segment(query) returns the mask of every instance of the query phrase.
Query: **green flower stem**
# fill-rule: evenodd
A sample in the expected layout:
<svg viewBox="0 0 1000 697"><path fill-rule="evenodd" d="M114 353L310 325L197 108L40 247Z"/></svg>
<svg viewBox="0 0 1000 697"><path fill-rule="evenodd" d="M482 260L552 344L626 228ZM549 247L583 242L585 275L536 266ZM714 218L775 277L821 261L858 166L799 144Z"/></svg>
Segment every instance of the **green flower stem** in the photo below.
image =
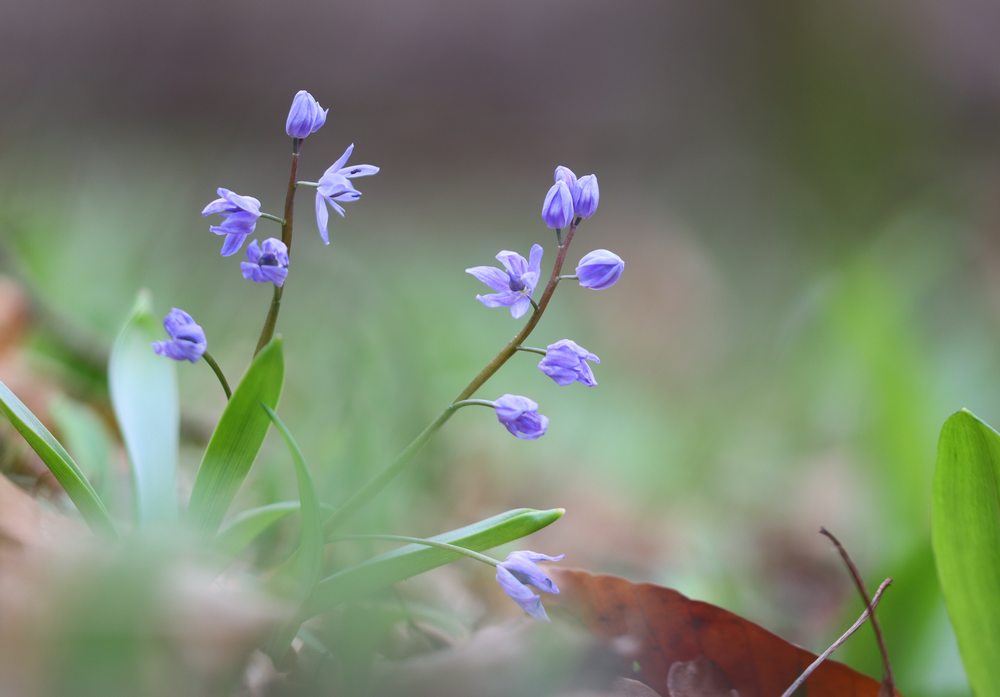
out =
<svg viewBox="0 0 1000 697"><path fill-rule="evenodd" d="M204 352L202 357L211 368L218 379L225 393L227 400L231 398L232 393L227 380L220 366L208 351Z"/></svg>
<svg viewBox="0 0 1000 697"><path fill-rule="evenodd" d="M296 181L301 143L301 139L293 139L293 144L289 178L284 209L284 216L282 222L282 241L286 246L290 258L292 245L293 217L294 201L296 189ZM278 315L280 310L283 287L275 286L272 299L254 354L259 353L271 340L275 331Z"/></svg>
<svg viewBox="0 0 1000 697"><path fill-rule="evenodd" d="M538 354L543 356L547 355L547 350L533 347L523 346L519 346L515 348L517 351L528 352Z"/></svg>
<svg viewBox="0 0 1000 697"><path fill-rule="evenodd" d="M327 541L332 542L359 540L379 540L403 542L434 547L465 556L495 567L502 562L489 556L457 545L423 538L401 535L379 534L360 534L356 535L338 536Z"/></svg>
<svg viewBox="0 0 1000 697"><path fill-rule="evenodd" d="M569 274L565 275L560 275L557 280L577 280L578 276L575 274Z"/></svg>
<svg viewBox="0 0 1000 697"><path fill-rule="evenodd" d="M274 221L282 225L285 225L285 220L277 216L262 212L259 217Z"/></svg>
<svg viewBox="0 0 1000 697"><path fill-rule="evenodd" d="M295 183L299 186L304 186L314 188L319 188L319 182L303 181L298 181Z"/></svg>
<svg viewBox="0 0 1000 697"><path fill-rule="evenodd" d="M557 287L560 273L580 219L576 219L570 227L564 241L560 244L555 262L547 284L537 305L525 325L473 379L456 397L454 401L429 425L385 468L371 479L357 491L327 519L325 526L327 534L375 496L398 475L426 443L451 417L459 407L471 405L493 405L486 400L473 400L469 398L512 357L538 324Z"/></svg>

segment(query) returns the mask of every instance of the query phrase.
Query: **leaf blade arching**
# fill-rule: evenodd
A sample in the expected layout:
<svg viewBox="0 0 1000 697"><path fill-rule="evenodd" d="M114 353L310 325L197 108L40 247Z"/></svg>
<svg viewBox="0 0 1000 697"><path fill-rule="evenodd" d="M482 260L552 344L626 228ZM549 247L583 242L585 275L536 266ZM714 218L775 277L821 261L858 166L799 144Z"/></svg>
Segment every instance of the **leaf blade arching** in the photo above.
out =
<svg viewBox="0 0 1000 697"><path fill-rule="evenodd" d="M262 445L271 421L261 404L276 408L283 383L284 367L281 339L274 339L257 354L226 406L206 449L193 486L188 511L188 518L197 529L210 534L217 530L239 488L249 471Z"/></svg>
<svg viewBox="0 0 1000 697"><path fill-rule="evenodd" d="M934 479L932 519L932 541L938 574L950 619L954 628L964 666L974 692L989 695L1000 681L1000 604L996 601L1000 585L1000 434L970 412L963 410L951 416L942 427Z"/></svg>
<svg viewBox="0 0 1000 697"><path fill-rule="evenodd" d="M41 422L4 383L0 381L0 409L18 432L42 460L73 502L94 532L116 535L115 527L103 502L70 455Z"/></svg>

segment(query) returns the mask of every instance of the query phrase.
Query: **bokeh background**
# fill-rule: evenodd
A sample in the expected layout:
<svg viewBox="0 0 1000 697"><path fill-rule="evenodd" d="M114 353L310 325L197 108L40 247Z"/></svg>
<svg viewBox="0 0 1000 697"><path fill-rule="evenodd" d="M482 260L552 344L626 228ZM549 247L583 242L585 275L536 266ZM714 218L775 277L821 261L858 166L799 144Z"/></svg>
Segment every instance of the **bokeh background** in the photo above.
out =
<svg viewBox="0 0 1000 697"><path fill-rule="evenodd" d="M600 212L580 230L570 261L599 246L617 251L628 263L621 283L605 293L562 287L532 342L570 337L602 356L598 389L557 388L520 355L481 394L531 394L553 421L547 437L533 444L514 440L485 412L463 410L363 522L386 531L427 535L516 506L567 507L565 519L529 542L532 549L566 553L569 564L661 583L734 610L818 651L860 610L834 552L816 532L821 524L837 532L873 584L888 574L896 579L881 609L900 684L907 695L965 694L965 683L937 586L929 545L930 486L938 427L960 406L1000 423L1000 245L996 244L1000 212L1000 6L985 0L864 2L567 0L467 3L452 1L86 3L0 0L0 238L3 272L27 285L46 319L32 337L31 368L83 399L101 401L102 383L60 345L108 346L141 288L150 288L158 312L185 307L206 327L213 352L234 379L246 366L271 293L240 279L237 259L222 259L200 211L220 185L261 198L265 210L280 214L289 145L282 128L292 94L303 87L332 109L326 127L304 144L301 177L315 180L351 141L357 144L355 161L382 166L379 176L358 182L365 196L332 224L332 246L320 245L307 192L300 196L291 274L280 324L290 360L282 406L331 502L339 501L418 432L515 331L518 323L475 302L479 284L462 269L490 262L497 250L555 245L538 212L557 163L600 176ZM269 442L245 492L243 504L285 497L295 488L281 443ZM186 418L209 427L223 402L204 365L181 370ZM865 631L842 650L845 661L877 674L875 646ZM467 568L468 581L489 588L488 572ZM186 454L188 476L197 462L196 442Z"/></svg>

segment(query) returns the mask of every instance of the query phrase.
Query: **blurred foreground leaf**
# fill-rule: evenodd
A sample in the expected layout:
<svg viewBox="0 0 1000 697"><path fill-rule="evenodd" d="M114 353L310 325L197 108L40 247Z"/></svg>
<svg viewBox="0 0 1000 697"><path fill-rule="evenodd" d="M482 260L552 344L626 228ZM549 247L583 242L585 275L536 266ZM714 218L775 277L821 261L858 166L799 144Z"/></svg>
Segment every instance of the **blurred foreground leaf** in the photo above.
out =
<svg viewBox="0 0 1000 697"><path fill-rule="evenodd" d="M939 442L933 497L932 539L938 574L963 661L974 692L981 695L992 694L1000 683L1000 485L1000 434L969 412L964 410L951 416L943 426Z"/></svg>
<svg viewBox="0 0 1000 697"><path fill-rule="evenodd" d="M76 453L81 468L91 481L102 500L109 505L112 489L112 475L111 466L114 446L112 437L98 414L85 403L76 401L60 395L53 403L50 409L54 424L65 442L67 449Z"/></svg>
<svg viewBox="0 0 1000 697"><path fill-rule="evenodd" d="M261 407L261 403L273 409L277 404L283 382L284 368L281 339L275 339L258 353L228 403L206 449L193 487L188 514L192 523L203 531L213 533L218 527L259 452L271 422L267 413Z"/></svg>
<svg viewBox="0 0 1000 697"><path fill-rule="evenodd" d="M163 336L159 321L152 313L148 294L141 293L131 316L119 334L111 350L108 372L111 400L132 469L137 521L142 525L153 523L169 523L177 519L176 472L179 436L179 402L175 362L153 353L152 343Z"/></svg>
<svg viewBox="0 0 1000 697"><path fill-rule="evenodd" d="M409 544L327 577L320 582L307 606L307 613L313 615L325 612L346 601L359 598L379 589L462 558L462 554L417 544ZM451 544L475 551L484 551L529 535L553 523L563 515L564 509L539 510L523 508L502 513L474 524L435 536L427 539Z"/></svg>
<svg viewBox="0 0 1000 697"><path fill-rule="evenodd" d="M0 408L15 428L45 464L76 506L85 520L95 532L115 532L113 523L101 499L68 453L37 418L4 384L0 381Z"/></svg>

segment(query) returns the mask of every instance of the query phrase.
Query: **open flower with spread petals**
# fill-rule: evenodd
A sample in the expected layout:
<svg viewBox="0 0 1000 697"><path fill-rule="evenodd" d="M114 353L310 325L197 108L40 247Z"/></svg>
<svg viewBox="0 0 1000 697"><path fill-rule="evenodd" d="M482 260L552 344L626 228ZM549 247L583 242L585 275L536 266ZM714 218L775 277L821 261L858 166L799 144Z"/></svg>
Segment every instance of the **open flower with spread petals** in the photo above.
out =
<svg viewBox="0 0 1000 697"><path fill-rule="evenodd" d="M324 110L313 96L307 90L300 90L295 94L286 122L286 132L291 138L303 139L319 130L325 123L329 109Z"/></svg>
<svg viewBox="0 0 1000 697"><path fill-rule="evenodd" d="M226 236L221 252L221 256L230 256L239 250L247 236L253 233L257 222L261 214L260 201L253 197L239 195L230 190L221 187L216 190L220 198L209 203L203 210L201 214L205 216L216 214L222 215L225 219L221 225L210 226L210 231L218 235Z"/></svg>
<svg viewBox="0 0 1000 697"><path fill-rule="evenodd" d="M497 565L496 579L502 590L522 608L529 615L540 620L549 621L547 614L541 603L541 596L532 591L530 586L549 594L559 594L559 589L549 576L538 566L537 561L560 561L565 555L550 556L530 551L516 551L509 554L504 562Z"/></svg>
<svg viewBox="0 0 1000 697"><path fill-rule="evenodd" d="M510 307L512 317L517 319L523 316L531 305L531 299L540 278L540 267L544 249L535 243L530 250L528 259L514 252L505 250L498 253L496 258L503 265L504 270L495 267L483 266L469 268L465 271L497 292L475 296L477 300L487 307Z"/></svg>
<svg viewBox="0 0 1000 697"><path fill-rule="evenodd" d="M538 413L538 404L529 398L520 395L504 394L493 403L498 420L512 434L520 439L533 440L543 436L547 430L549 419L545 416Z"/></svg>
<svg viewBox="0 0 1000 697"><path fill-rule="evenodd" d="M202 327L195 322L190 314L178 308L173 308L165 317L163 325L167 333L171 338L167 341L159 341L152 344L155 353L178 361L185 360L195 363L200 359L207 349L207 340Z"/></svg>
<svg viewBox="0 0 1000 697"><path fill-rule="evenodd" d="M590 387L596 386L597 382L588 361L599 364L600 358L569 339L563 339L547 346L546 354L538 364L538 368L560 386L567 386L575 381Z"/></svg>
<svg viewBox="0 0 1000 697"><path fill-rule="evenodd" d="M576 268L576 272L580 285L588 289L601 290L610 287L617 282L624 269L624 261L617 255L605 249L599 249L586 254L581 260Z"/></svg>
<svg viewBox="0 0 1000 697"><path fill-rule="evenodd" d="M339 159L330 166L319 180L315 202L317 223L320 235L325 244L329 244L327 203L343 218L346 210L337 202L349 202L354 201L361 197L361 192L356 189L350 180L354 178L373 175L379 172L379 167L370 165L347 165L347 161L353 152L354 144L351 144Z"/></svg>
<svg viewBox="0 0 1000 697"><path fill-rule="evenodd" d="M272 283L278 287L282 286L288 274L289 257L287 247L281 240L274 238L268 238L260 246L255 239L248 247L246 253L248 261L241 262L242 275L245 279L260 283Z"/></svg>

